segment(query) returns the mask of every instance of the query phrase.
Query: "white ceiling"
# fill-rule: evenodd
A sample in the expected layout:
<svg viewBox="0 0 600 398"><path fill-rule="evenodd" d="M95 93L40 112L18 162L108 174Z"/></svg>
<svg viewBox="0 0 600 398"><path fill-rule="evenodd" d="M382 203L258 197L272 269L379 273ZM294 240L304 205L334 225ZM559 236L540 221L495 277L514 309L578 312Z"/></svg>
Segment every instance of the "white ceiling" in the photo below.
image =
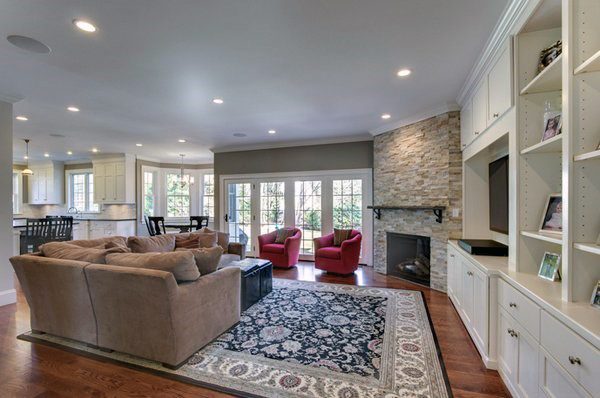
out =
<svg viewBox="0 0 600 398"><path fill-rule="evenodd" d="M32 159L48 151L53 158L65 160L68 148L76 153L71 158L86 158L94 145L104 152L126 152L163 161L176 161L178 153L187 153L186 161L212 161L212 150L243 146L278 145L289 142L361 138L382 125L417 115L453 101L506 5L508 0L126 0L0 0L0 96L23 98L14 106L15 114L26 114L30 121L14 123L14 138L31 138ZM27 53L12 46L4 37L15 34L33 37L53 49L49 55ZM86 34L73 27L73 18L89 19L99 27L95 34ZM402 80L394 75L400 67L410 67L414 74ZM23 158L24 144L15 139L15 158ZM70 104L82 109L78 114L65 111ZM224 106L211 103L213 97L225 98ZM382 112L393 116L386 121L380 119ZM232 136L239 132L248 134L244 139ZM177 138L187 138L187 144L178 144ZM269 129L277 129L277 135L266 134ZM66 138L54 138L49 134L62 134Z"/></svg>

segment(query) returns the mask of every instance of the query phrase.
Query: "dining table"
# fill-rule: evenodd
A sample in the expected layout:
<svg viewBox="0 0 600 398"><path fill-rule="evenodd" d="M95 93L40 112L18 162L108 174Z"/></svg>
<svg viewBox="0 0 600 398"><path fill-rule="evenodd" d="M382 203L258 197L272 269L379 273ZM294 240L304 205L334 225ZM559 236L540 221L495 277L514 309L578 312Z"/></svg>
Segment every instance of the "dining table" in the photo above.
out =
<svg viewBox="0 0 600 398"><path fill-rule="evenodd" d="M192 227L189 223L165 223L164 225L165 229L174 229L179 230L180 233L184 233L189 232Z"/></svg>

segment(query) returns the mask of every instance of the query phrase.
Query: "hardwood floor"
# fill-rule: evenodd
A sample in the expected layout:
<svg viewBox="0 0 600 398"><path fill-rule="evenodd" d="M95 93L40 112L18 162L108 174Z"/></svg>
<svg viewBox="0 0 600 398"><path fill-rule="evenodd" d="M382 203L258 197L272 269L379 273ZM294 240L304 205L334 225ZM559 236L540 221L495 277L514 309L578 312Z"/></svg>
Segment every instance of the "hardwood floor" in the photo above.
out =
<svg viewBox="0 0 600 398"><path fill-rule="evenodd" d="M227 397L225 394L193 386L111 364L87 358L45 346L17 340L16 335L29 330L29 309L23 296L19 291L17 304L0 307L0 397ZM343 277L324 274L314 269L311 263L304 263L291 270L275 270L275 277L292 279L416 290L423 291L440 345L454 397L510 397L497 372L488 370L484 366L473 343L448 298L445 294L373 272L372 268L366 267L359 269L353 277Z"/></svg>

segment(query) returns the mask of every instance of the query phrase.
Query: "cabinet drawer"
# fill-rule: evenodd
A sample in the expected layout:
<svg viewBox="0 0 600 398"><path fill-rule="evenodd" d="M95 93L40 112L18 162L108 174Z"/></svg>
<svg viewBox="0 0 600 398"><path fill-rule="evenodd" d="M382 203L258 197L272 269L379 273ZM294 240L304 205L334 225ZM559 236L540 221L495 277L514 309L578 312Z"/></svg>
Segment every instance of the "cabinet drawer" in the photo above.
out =
<svg viewBox="0 0 600 398"><path fill-rule="evenodd" d="M540 309L536 304L503 280L499 280L499 290L498 292L499 304L512 316L537 340L539 340L540 332Z"/></svg>
<svg viewBox="0 0 600 398"><path fill-rule="evenodd" d="M562 397L577 398L590 398L591 396L575 382L553 358L542 348L540 351L540 378L539 382L540 396L548 398Z"/></svg>
<svg viewBox="0 0 600 398"><path fill-rule="evenodd" d="M600 377L598 377L598 369L600 369L600 351L595 348L555 318L542 310L541 319L541 344L573 378L577 381L591 394L597 394L600 390Z"/></svg>

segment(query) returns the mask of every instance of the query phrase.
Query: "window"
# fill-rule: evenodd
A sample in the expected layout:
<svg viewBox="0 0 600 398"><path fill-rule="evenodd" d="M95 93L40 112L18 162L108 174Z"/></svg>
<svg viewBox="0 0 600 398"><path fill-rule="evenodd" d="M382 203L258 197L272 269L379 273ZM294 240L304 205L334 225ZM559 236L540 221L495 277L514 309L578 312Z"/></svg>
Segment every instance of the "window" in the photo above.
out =
<svg viewBox="0 0 600 398"><path fill-rule="evenodd" d="M334 228L341 229L352 229L361 230L362 226L362 179L354 179L352 180L333 180L333 222Z"/></svg>
<svg viewBox="0 0 600 398"><path fill-rule="evenodd" d="M75 208L80 212L95 212L99 211L99 206L94 203L93 178L92 172L76 172L69 175L69 185L70 189L69 202L69 207Z"/></svg>
<svg viewBox="0 0 600 398"><path fill-rule="evenodd" d="M202 207L203 205L202 215L209 217L209 221L214 219L214 175L210 174L205 174L203 180L203 190Z"/></svg>
<svg viewBox="0 0 600 398"><path fill-rule="evenodd" d="M13 172L12 179L12 196L13 214L17 214L20 213L21 207L21 176L20 172Z"/></svg>
<svg viewBox="0 0 600 398"><path fill-rule="evenodd" d="M167 217L190 217L190 184L192 180L190 174L183 174L183 182L180 173L167 173L167 190L166 195L167 213Z"/></svg>
<svg viewBox="0 0 600 398"><path fill-rule="evenodd" d="M264 182L260 184L260 233L265 234L271 232L284 226L284 208L285 204L284 191L285 182Z"/></svg>
<svg viewBox="0 0 600 398"><path fill-rule="evenodd" d="M143 176L143 209L144 215L149 216L154 216L155 214L156 199L155 194L155 172L144 171Z"/></svg>
<svg viewBox="0 0 600 398"><path fill-rule="evenodd" d="M250 183L230 183L228 186L228 212L227 221L231 240L237 242L252 241L252 187ZM248 245L246 250L251 250L250 245Z"/></svg>
<svg viewBox="0 0 600 398"><path fill-rule="evenodd" d="M314 250L313 239L321 236L321 181L295 181L295 223L298 228L302 230L302 237L301 254L313 254Z"/></svg>

